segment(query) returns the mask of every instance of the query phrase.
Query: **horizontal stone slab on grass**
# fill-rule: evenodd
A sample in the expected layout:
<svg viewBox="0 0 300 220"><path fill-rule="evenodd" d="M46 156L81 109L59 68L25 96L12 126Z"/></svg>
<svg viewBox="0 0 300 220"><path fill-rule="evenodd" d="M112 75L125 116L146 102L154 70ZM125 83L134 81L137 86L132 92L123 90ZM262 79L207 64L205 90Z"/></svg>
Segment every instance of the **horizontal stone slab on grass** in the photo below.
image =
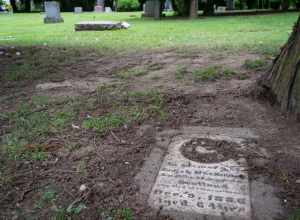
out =
<svg viewBox="0 0 300 220"><path fill-rule="evenodd" d="M130 25L128 23L124 22L103 21L102 21L83 21L85 22L80 22L75 24L75 31L96 31L113 30L125 29L129 28Z"/></svg>

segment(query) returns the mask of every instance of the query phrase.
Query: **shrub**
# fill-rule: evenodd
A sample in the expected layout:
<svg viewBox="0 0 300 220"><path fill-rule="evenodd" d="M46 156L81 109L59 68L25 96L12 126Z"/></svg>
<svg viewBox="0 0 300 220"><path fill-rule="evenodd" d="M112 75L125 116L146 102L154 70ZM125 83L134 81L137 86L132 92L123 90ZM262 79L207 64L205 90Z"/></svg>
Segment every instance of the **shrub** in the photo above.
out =
<svg viewBox="0 0 300 220"><path fill-rule="evenodd" d="M174 0L175 5L174 9L178 9L177 10L178 15L187 16L188 16L189 12L190 2L189 0Z"/></svg>
<svg viewBox="0 0 300 220"><path fill-rule="evenodd" d="M119 0L118 3L118 11L138 11L139 9L139 4L138 0Z"/></svg>

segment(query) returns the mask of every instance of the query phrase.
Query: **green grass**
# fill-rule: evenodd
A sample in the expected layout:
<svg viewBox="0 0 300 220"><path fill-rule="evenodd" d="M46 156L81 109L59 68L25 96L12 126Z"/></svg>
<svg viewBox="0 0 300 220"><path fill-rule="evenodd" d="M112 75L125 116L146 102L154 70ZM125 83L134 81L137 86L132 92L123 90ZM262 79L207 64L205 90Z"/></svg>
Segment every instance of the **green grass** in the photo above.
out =
<svg viewBox="0 0 300 220"><path fill-rule="evenodd" d="M238 74L233 70L229 68L225 68L223 71L223 75L225 78L229 78L236 75Z"/></svg>
<svg viewBox="0 0 300 220"><path fill-rule="evenodd" d="M229 79L239 74L232 69L216 65L212 65L205 68L196 69L192 71L192 75L193 79L195 82L204 81L212 81L221 78Z"/></svg>
<svg viewBox="0 0 300 220"><path fill-rule="evenodd" d="M193 78L195 82L211 80L216 80L220 75L220 67L218 66L209 66L209 67L202 69L197 69L192 72Z"/></svg>
<svg viewBox="0 0 300 220"><path fill-rule="evenodd" d="M110 114L110 113L100 117L91 117L84 120L82 126L87 129L94 129L98 132L102 134L104 134L108 132L110 130L114 128L117 128L123 125L127 122L126 118L122 115L114 114Z"/></svg>
<svg viewBox="0 0 300 220"><path fill-rule="evenodd" d="M76 105L70 101L62 108L58 110L52 110L49 114L49 108L50 102L48 97L44 96L33 96L31 102L20 104L15 111L14 111L0 115L1 118L9 122L10 127L7 134L3 136L2 143L0 141L0 146L4 148L9 158L15 160L25 159L26 160L44 160L47 155L45 151L43 143L49 136L62 132L65 127L70 126L71 122L75 117L76 113L75 109Z"/></svg>
<svg viewBox="0 0 300 220"><path fill-rule="evenodd" d="M43 24L43 15L38 13L26 14L0 15L0 45L31 45L68 46L81 47L100 48L104 51L127 51L143 49L174 48L198 48L239 50L242 49L267 52L278 50L282 44L286 41L294 23L297 19L298 13L288 13L269 15L248 16L214 17L194 20L182 19L165 19L158 21L144 18L140 18L141 13L137 12L130 13L112 13L108 14L86 13L79 14L69 13L62 13L65 22L56 24ZM102 20L125 21L131 23L131 28L127 30L98 32L74 32L74 23L86 20ZM12 79L20 77L19 74L15 74Z"/></svg>
<svg viewBox="0 0 300 220"><path fill-rule="evenodd" d="M92 129L99 133L100 135L104 135L108 132L113 129L118 128L126 124L134 123L134 122L138 123L143 121L147 119L154 119L165 120L167 116L165 109L165 104L164 97L160 93L155 91L131 92L127 90L127 88L107 86L105 85L98 88L96 104L99 106L107 106L108 113L95 117L91 117L84 119L82 123L82 127L88 129Z"/></svg>
<svg viewBox="0 0 300 220"><path fill-rule="evenodd" d="M176 67L175 77L177 80L181 80L184 79L185 74L186 76L187 71L185 66L179 65Z"/></svg>
<svg viewBox="0 0 300 220"><path fill-rule="evenodd" d="M118 220L134 220L133 213L132 209L128 208L119 208L117 209L106 210L104 209L98 209L97 211L103 219Z"/></svg>
<svg viewBox="0 0 300 220"><path fill-rule="evenodd" d="M267 64L265 60L257 59L255 60L246 60L244 64L245 68L252 70L257 70L262 68L266 66Z"/></svg>

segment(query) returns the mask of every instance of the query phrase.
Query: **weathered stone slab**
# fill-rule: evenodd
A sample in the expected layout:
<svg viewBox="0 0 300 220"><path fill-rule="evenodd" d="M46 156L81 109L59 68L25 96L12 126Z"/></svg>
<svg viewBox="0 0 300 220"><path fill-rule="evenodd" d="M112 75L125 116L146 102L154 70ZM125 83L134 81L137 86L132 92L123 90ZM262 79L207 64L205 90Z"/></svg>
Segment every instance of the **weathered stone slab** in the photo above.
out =
<svg viewBox="0 0 300 220"><path fill-rule="evenodd" d="M172 143L169 147L169 153L165 156L148 201L150 206L154 208L170 212L174 211L184 213L191 215L201 216L232 217L232 219L241 219L246 220L251 218L248 176L245 170L247 166L244 158L238 161L230 160L218 163L199 163L186 158L181 154L181 149L189 139L182 139ZM189 219L196 219L190 216Z"/></svg>
<svg viewBox="0 0 300 220"><path fill-rule="evenodd" d="M80 22L76 24L75 25L75 31L97 31L112 30L125 29L129 28L130 25L128 23L124 22L103 21L83 21L85 22Z"/></svg>
<svg viewBox="0 0 300 220"><path fill-rule="evenodd" d="M46 1L45 3L44 1L45 13L46 13L44 19L44 23L56 23L63 22L63 20L60 15L60 6L58 2L52 1Z"/></svg>
<svg viewBox="0 0 300 220"><path fill-rule="evenodd" d="M267 183L267 179L256 176L248 183L247 165L242 152L249 150L251 151L256 150L260 154L262 147L257 145L257 139L260 137L250 129L244 128L210 127L199 126L195 127L184 127L180 130L166 130L159 133L156 138L156 146L152 151L140 172L136 177L136 182L141 188L139 197L142 202L148 202L151 207L154 215L157 213L169 215L176 220L246 220L250 219L265 220L279 219L283 212L280 199L276 196L277 190ZM213 149L211 141L216 141L217 145ZM211 155L217 153L217 158L215 162ZM194 157L194 154L205 155L201 158ZM220 146L223 142L232 144L225 146ZM234 147L234 155L228 152Z"/></svg>
<svg viewBox="0 0 300 220"><path fill-rule="evenodd" d="M161 4L159 0L148 0L145 2L144 11L144 12L142 16L145 17L152 17L158 19L160 18L161 14Z"/></svg>

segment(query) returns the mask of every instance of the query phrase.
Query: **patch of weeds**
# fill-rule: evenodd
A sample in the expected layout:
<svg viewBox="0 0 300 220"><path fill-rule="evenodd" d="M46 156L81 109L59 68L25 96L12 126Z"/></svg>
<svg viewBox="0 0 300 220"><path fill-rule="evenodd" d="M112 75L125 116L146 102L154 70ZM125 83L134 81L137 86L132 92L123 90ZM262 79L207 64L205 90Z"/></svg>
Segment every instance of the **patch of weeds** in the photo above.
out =
<svg viewBox="0 0 300 220"><path fill-rule="evenodd" d="M17 81L26 80L31 79L29 80L37 79L40 77L38 73L32 70L34 69L31 63L24 63L20 65L10 65L6 70L4 76L3 74L3 79L6 81Z"/></svg>
<svg viewBox="0 0 300 220"><path fill-rule="evenodd" d="M110 84L103 84L105 85L98 86L96 90L97 102L97 104L104 105L106 105L111 102L112 98L112 93L114 92L115 88L115 86Z"/></svg>
<svg viewBox="0 0 300 220"><path fill-rule="evenodd" d="M84 176L88 175L87 174L87 165L86 161L82 160L81 160L78 165L76 169L78 173L79 173Z"/></svg>
<svg viewBox="0 0 300 220"><path fill-rule="evenodd" d="M225 68L222 73L222 75L226 78L230 78L238 74L233 70L229 68Z"/></svg>
<svg viewBox="0 0 300 220"><path fill-rule="evenodd" d="M49 189L44 192L43 193L41 198L43 202L50 202L56 198L56 191Z"/></svg>
<svg viewBox="0 0 300 220"><path fill-rule="evenodd" d="M249 76L244 74L240 75L239 74L239 79L242 80L250 79L249 78Z"/></svg>
<svg viewBox="0 0 300 220"><path fill-rule="evenodd" d="M87 207L84 203L80 202L82 203L74 204L73 203L69 205L67 209L66 208L67 213L71 214L75 214L75 215L79 214L82 210L87 208Z"/></svg>
<svg viewBox="0 0 300 220"><path fill-rule="evenodd" d="M167 118L167 114L164 107L165 105L164 99L163 95L156 91L152 90L151 91L141 92L129 92L128 94L130 103L131 102L136 104L139 110L139 113L143 116L139 118L141 119L152 118L159 117L159 119L164 120Z"/></svg>
<svg viewBox="0 0 300 220"><path fill-rule="evenodd" d="M68 112L67 110L63 111L57 112L52 119L52 125L56 128L61 129L59 128L64 128L73 120L75 116L75 112L74 112L70 109Z"/></svg>
<svg viewBox="0 0 300 220"><path fill-rule="evenodd" d="M50 115L46 112L34 111L28 104L24 104L19 106L17 110L9 114L9 122L12 126L11 133L6 135L3 139L4 144L6 147L9 157L14 159L23 158L28 158L35 160L42 160L45 156L38 141L49 133L50 127Z"/></svg>
<svg viewBox="0 0 300 220"><path fill-rule="evenodd" d="M45 151L46 149L43 143L49 135L54 133L67 126L75 116L75 112L72 110L74 105L71 105L61 111L54 113L50 115L47 108L43 108L50 105L45 97L33 97L31 103L21 104L15 111L6 114L6 120L10 126L6 135L2 139L2 144L9 158L16 160L20 159L31 160L44 160L47 155Z"/></svg>
<svg viewBox="0 0 300 220"><path fill-rule="evenodd" d="M220 76L220 69L222 69L218 66L209 66L209 67L202 69L197 69L192 72L193 77L195 82L204 81L210 81L218 79Z"/></svg>
<svg viewBox="0 0 300 220"><path fill-rule="evenodd" d="M82 126L87 129L93 129L100 133L100 134L104 134L108 132L110 130L114 128L117 128L125 124L127 120L126 119L123 115L113 114L110 113L103 116L94 118L93 117L85 119L83 122Z"/></svg>
<svg viewBox="0 0 300 220"><path fill-rule="evenodd" d="M295 214L293 214L287 219L290 220L299 220L300 218L300 209L296 209L294 213Z"/></svg>
<svg viewBox="0 0 300 220"><path fill-rule="evenodd" d="M100 209L97 211L100 215L101 219L112 220L134 220L133 213L132 209L128 208L118 208L120 209L116 209L106 210Z"/></svg>
<svg viewBox="0 0 300 220"><path fill-rule="evenodd" d="M178 66L177 66L175 74L175 76L177 80L181 80L184 79L185 74L186 76L187 71L185 66L180 65Z"/></svg>
<svg viewBox="0 0 300 220"><path fill-rule="evenodd" d="M35 95L31 97L31 102L32 100L33 105L38 106L47 106L50 102L49 97L47 96L37 96Z"/></svg>
<svg viewBox="0 0 300 220"><path fill-rule="evenodd" d="M167 117L167 113L165 112L164 97L160 93L155 91L137 92L132 92L125 88L115 88L115 90L106 90L104 86L97 95L100 102L105 103L109 103L109 105L106 105L106 112L110 113L103 113L98 117L92 117L84 119L82 123L82 126L87 129L92 129L103 135L107 133L109 130L117 128L129 123L137 122L138 123L148 119L158 118L163 120Z"/></svg>
<svg viewBox="0 0 300 220"><path fill-rule="evenodd" d="M146 68L151 71L155 71L159 70L163 68L163 64L159 63L153 63L151 64Z"/></svg>
<svg viewBox="0 0 300 220"><path fill-rule="evenodd" d="M53 220L68 220L70 219L66 210L64 209L58 209L57 211L56 209L54 216L50 219Z"/></svg>
<svg viewBox="0 0 300 220"><path fill-rule="evenodd" d="M261 59L251 60L247 59L244 64L245 68L252 70L257 70L263 68L265 65L266 67L266 61Z"/></svg>
<svg viewBox="0 0 300 220"><path fill-rule="evenodd" d="M158 80L162 78L161 76L155 75L157 76L153 76L152 75L151 80Z"/></svg>
<svg viewBox="0 0 300 220"><path fill-rule="evenodd" d="M124 71L119 72L115 75L118 75L116 76L122 79L131 79L135 77L138 77L143 76L147 74L147 70L140 68L134 68L132 69L131 69Z"/></svg>
<svg viewBox="0 0 300 220"><path fill-rule="evenodd" d="M56 199L57 195L56 191L52 189L48 188L45 188L47 189L43 192L42 192L40 200L37 201L35 205L35 208L40 209L41 209L46 205L53 202Z"/></svg>

